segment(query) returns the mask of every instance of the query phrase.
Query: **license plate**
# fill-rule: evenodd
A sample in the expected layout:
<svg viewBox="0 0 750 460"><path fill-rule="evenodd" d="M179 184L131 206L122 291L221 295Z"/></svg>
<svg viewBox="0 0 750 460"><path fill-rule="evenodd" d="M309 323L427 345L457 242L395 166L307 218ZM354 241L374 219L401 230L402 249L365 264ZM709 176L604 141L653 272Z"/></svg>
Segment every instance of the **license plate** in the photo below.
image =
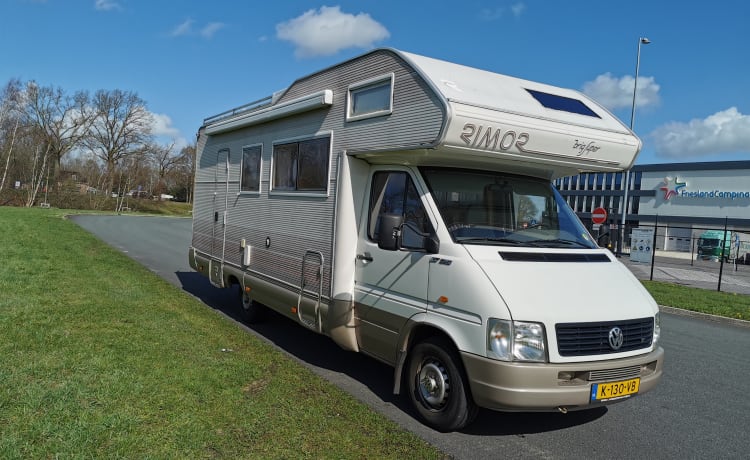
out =
<svg viewBox="0 0 750 460"><path fill-rule="evenodd" d="M591 402L600 402L628 397L639 392L640 378L634 378L634 379L612 382L593 384L591 390Z"/></svg>

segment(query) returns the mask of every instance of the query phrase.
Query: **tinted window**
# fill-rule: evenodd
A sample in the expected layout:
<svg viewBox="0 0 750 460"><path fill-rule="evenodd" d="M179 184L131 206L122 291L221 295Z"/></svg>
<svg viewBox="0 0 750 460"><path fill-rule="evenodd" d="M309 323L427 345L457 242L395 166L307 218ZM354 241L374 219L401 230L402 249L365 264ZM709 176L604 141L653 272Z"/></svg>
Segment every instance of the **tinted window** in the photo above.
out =
<svg viewBox="0 0 750 460"><path fill-rule="evenodd" d="M252 147L244 147L243 150L240 186L240 191L259 191L260 185L261 157L261 146L254 146Z"/></svg>

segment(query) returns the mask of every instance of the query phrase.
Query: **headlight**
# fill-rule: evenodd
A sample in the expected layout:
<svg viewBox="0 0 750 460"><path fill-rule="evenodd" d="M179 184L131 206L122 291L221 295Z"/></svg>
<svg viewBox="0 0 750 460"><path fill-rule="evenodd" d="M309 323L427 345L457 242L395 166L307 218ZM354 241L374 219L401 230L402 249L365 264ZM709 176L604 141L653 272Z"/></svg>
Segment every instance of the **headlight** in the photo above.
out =
<svg viewBox="0 0 750 460"><path fill-rule="evenodd" d="M491 357L510 362L511 332L510 322L506 321L491 319L488 324L488 350Z"/></svg>
<svg viewBox="0 0 750 460"><path fill-rule="evenodd" d="M653 340L653 344L655 347L660 338L661 331L660 328L660 314L658 311L655 315L654 320Z"/></svg>
<svg viewBox="0 0 750 460"><path fill-rule="evenodd" d="M488 356L500 360L511 361L546 362L546 344L543 324L538 323L515 321L513 322L495 319L490 319L488 326Z"/></svg>

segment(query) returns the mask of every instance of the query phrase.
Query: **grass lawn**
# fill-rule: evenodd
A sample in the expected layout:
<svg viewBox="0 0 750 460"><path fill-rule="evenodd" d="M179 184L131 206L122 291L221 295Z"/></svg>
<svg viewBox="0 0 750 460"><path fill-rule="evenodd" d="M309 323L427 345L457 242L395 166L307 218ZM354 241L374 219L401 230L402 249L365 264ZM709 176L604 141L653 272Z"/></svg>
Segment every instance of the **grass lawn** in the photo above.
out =
<svg viewBox="0 0 750 460"><path fill-rule="evenodd" d="M654 281L641 281L658 304L735 319L750 320L750 296L689 287L669 283Z"/></svg>
<svg viewBox="0 0 750 460"><path fill-rule="evenodd" d="M441 453L279 352L62 217L63 210L0 208L0 357L0 458L104 457L159 458L442 458Z"/></svg>

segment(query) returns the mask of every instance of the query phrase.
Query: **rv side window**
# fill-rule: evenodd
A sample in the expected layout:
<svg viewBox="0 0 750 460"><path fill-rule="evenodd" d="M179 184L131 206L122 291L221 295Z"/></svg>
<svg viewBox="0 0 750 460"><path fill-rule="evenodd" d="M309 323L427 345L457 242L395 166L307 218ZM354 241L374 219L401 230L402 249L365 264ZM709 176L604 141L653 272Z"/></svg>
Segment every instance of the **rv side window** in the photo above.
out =
<svg viewBox="0 0 750 460"><path fill-rule="evenodd" d="M274 145L273 156L273 189L280 191L327 192L330 151L330 137L324 137L308 140Z"/></svg>
<svg viewBox="0 0 750 460"><path fill-rule="evenodd" d="M379 236L378 217L382 214L397 214L403 216L404 224L410 224L414 229L423 233L428 233L432 231L430 222L420 197L411 178L404 172L376 172L373 177L372 182L369 212L368 236L371 240L377 241ZM403 247L420 247L421 242L412 245L407 241L402 241Z"/></svg>
<svg viewBox="0 0 750 460"><path fill-rule="evenodd" d="M243 147L240 187L240 192L260 192L261 157L262 146L260 145Z"/></svg>
<svg viewBox="0 0 750 460"><path fill-rule="evenodd" d="M347 105L348 103L347 117L347 121L354 121L360 119L386 115L392 113L393 97L393 86L394 76L393 73L365 81L349 86Z"/></svg>

